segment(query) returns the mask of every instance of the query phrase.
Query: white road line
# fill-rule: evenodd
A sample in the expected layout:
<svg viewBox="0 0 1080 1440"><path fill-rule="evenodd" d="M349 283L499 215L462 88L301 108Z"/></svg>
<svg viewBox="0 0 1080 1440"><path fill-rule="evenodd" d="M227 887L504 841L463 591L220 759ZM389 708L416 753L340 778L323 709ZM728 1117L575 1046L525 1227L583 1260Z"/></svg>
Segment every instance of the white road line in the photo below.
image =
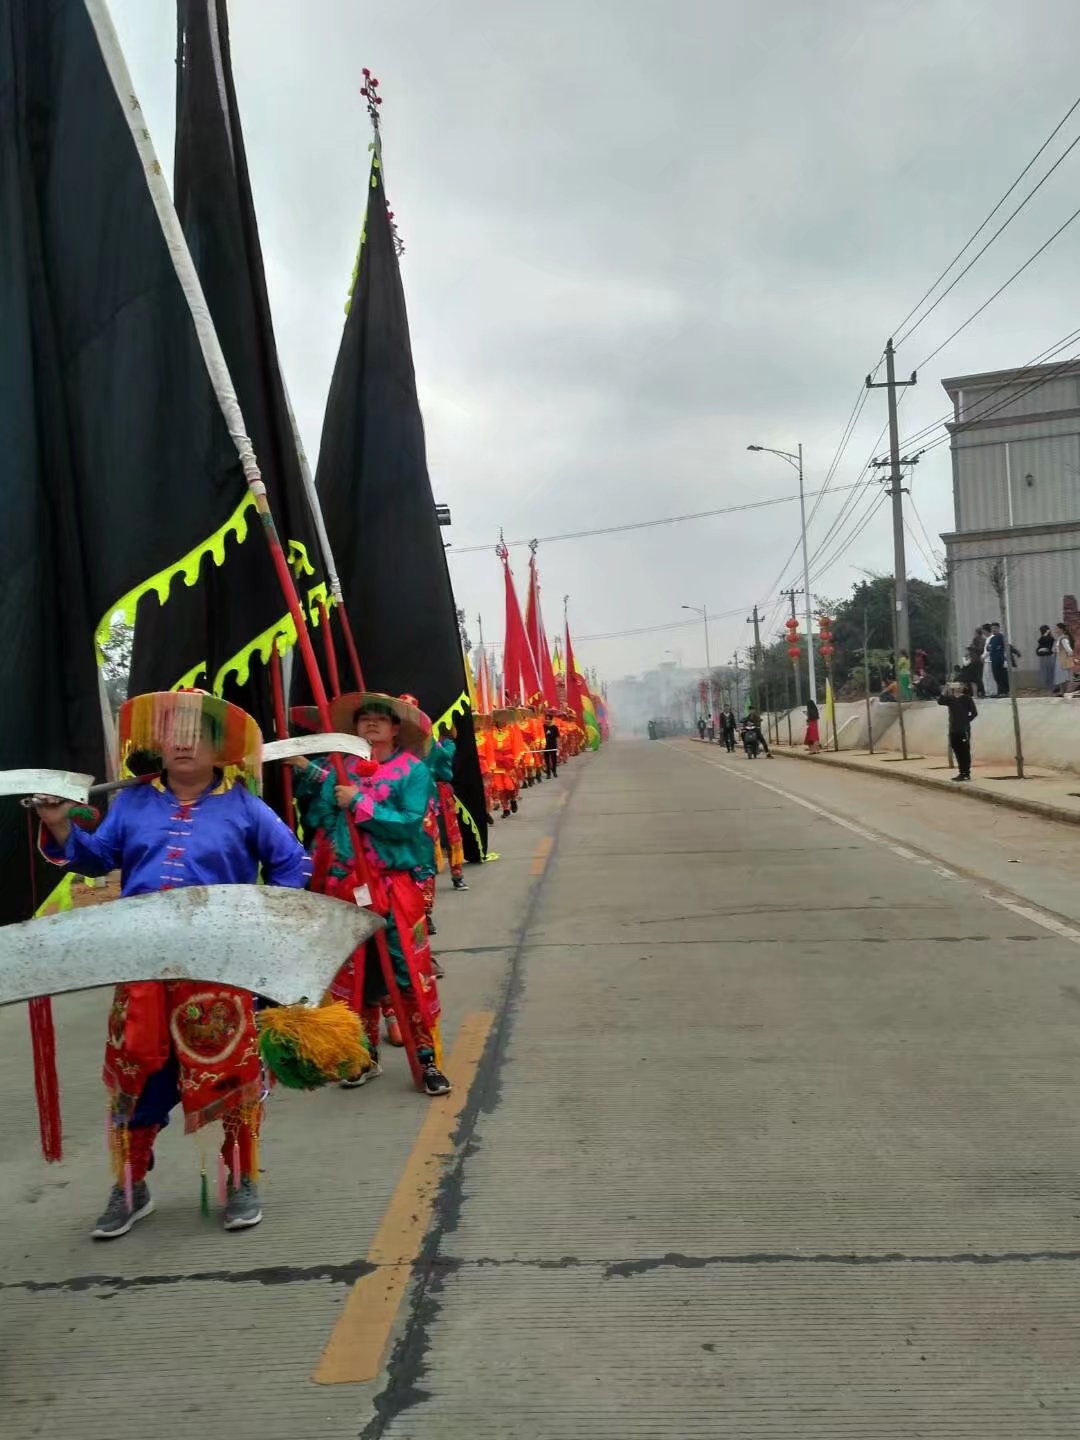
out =
<svg viewBox="0 0 1080 1440"><path fill-rule="evenodd" d="M872 843L886 848L899 857L930 868L944 879L963 880L968 878L929 857L921 856L902 846L894 843L885 836L857 824L809 800L708 756L678 749L677 753L713 766L736 778L757 786L818 815ZM999 893L983 890L983 897L1052 933L1075 944L1080 944L1080 931L1052 914Z"/></svg>
<svg viewBox="0 0 1080 1440"><path fill-rule="evenodd" d="M984 896L1010 911L1075 944L1080 944L1080 931L1051 915L1027 905L1016 902L1002 895L984 891Z"/></svg>

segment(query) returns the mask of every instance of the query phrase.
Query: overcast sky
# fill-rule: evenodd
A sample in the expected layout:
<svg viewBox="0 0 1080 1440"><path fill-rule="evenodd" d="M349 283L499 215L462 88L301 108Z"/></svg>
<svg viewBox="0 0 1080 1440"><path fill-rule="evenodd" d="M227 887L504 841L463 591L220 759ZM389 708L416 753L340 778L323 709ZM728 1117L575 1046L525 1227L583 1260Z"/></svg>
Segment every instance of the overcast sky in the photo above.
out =
<svg viewBox="0 0 1080 1440"><path fill-rule="evenodd" d="M1075 0L927 0L903 8L891 0L649 0L481 0L230 0L234 66L282 362L309 450L315 456L364 204L369 134L360 88L365 64L381 79L387 189L407 247L403 270L435 498L452 506L454 546L548 535L794 494L798 482L782 459L745 453L749 442L805 452L808 489L821 484L865 375L890 335L1076 99L1080 6ZM683 603L735 614L710 625L714 664L749 642L752 603L771 609L781 566L798 539L797 504L767 510L540 547L548 634L558 629L567 592L573 633L596 636L686 621ZM901 407L902 436L947 414L941 377L1024 364L1080 324L1080 221L924 371ZM909 373L1073 212L1080 192L1080 146L899 354L898 369ZM111 0L114 18L163 163L172 171L175 25L174 0ZM579 644L579 658L611 679L671 659L703 663L701 623ZM891 528L886 505L831 567L812 567L814 594L836 598L870 570L892 571ZM453 582L473 635L482 612L486 639L502 640L502 576L493 552L454 557ZM915 472L914 503L934 541L953 519L948 448L941 446ZM885 422L885 393L873 391L833 483L855 482ZM997 222L1080 128L1080 110ZM809 534L813 551L846 495L824 501ZM926 576L930 568L909 537L909 573ZM519 582L527 575L527 550L512 552Z"/></svg>

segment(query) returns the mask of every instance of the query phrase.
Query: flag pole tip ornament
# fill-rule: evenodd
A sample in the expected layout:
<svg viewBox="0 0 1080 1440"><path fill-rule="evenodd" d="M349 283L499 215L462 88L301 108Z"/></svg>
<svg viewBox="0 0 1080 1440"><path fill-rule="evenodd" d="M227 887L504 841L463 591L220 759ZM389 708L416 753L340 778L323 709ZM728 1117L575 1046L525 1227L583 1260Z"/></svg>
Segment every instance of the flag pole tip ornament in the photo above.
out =
<svg viewBox="0 0 1080 1440"><path fill-rule="evenodd" d="M401 747L423 757L430 749L432 741L432 723L412 696L399 697L380 692L368 691L353 691L330 700L329 705L331 723L336 731L355 733L357 718L362 711L387 714L400 720L399 736ZM312 706L299 706L292 709L292 722L302 728L310 728L311 722L318 724L318 711Z"/></svg>

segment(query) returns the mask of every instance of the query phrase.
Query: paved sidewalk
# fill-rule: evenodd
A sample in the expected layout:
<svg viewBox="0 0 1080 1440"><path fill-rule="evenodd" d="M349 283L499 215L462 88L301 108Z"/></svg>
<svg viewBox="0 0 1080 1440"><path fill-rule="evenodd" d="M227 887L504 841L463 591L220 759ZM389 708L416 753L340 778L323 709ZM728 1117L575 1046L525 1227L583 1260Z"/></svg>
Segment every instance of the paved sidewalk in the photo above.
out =
<svg viewBox="0 0 1080 1440"><path fill-rule="evenodd" d="M986 803L1004 806L1069 824L1080 824L1080 775L1025 765L1025 777L1022 781L1015 776L1015 767L1008 764L980 764L977 758L972 767L972 781L961 784L952 782L956 771L945 755L931 756L912 753L905 762L898 751L880 751L872 755L864 751L822 751L814 756L801 748L775 744L771 746L776 755L800 760L817 765L858 771L935 789L944 789Z"/></svg>

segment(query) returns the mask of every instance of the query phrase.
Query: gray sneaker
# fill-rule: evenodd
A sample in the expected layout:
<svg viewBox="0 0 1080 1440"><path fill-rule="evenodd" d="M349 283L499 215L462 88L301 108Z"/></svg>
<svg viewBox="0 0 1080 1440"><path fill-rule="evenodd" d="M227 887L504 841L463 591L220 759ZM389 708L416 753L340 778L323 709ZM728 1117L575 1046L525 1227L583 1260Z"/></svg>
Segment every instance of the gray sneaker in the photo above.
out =
<svg viewBox="0 0 1080 1440"><path fill-rule="evenodd" d="M91 1237L102 1241L117 1238L128 1233L137 1221L153 1212L154 1204L146 1181L140 1181L133 1186L133 1204L129 1211L123 1187L113 1186L105 1211L97 1221Z"/></svg>
<svg viewBox="0 0 1080 1440"><path fill-rule="evenodd" d="M224 1228L228 1231L250 1228L260 1223L262 1214L257 1185L249 1179L243 1178L238 1188L232 1188L231 1182L224 1217Z"/></svg>
<svg viewBox="0 0 1080 1440"><path fill-rule="evenodd" d="M345 1078L339 1082L339 1088L346 1089L360 1088L381 1076L383 1072L378 1060L378 1053L373 1051L371 1055L372 1064L359 1074Z"/></svg>

